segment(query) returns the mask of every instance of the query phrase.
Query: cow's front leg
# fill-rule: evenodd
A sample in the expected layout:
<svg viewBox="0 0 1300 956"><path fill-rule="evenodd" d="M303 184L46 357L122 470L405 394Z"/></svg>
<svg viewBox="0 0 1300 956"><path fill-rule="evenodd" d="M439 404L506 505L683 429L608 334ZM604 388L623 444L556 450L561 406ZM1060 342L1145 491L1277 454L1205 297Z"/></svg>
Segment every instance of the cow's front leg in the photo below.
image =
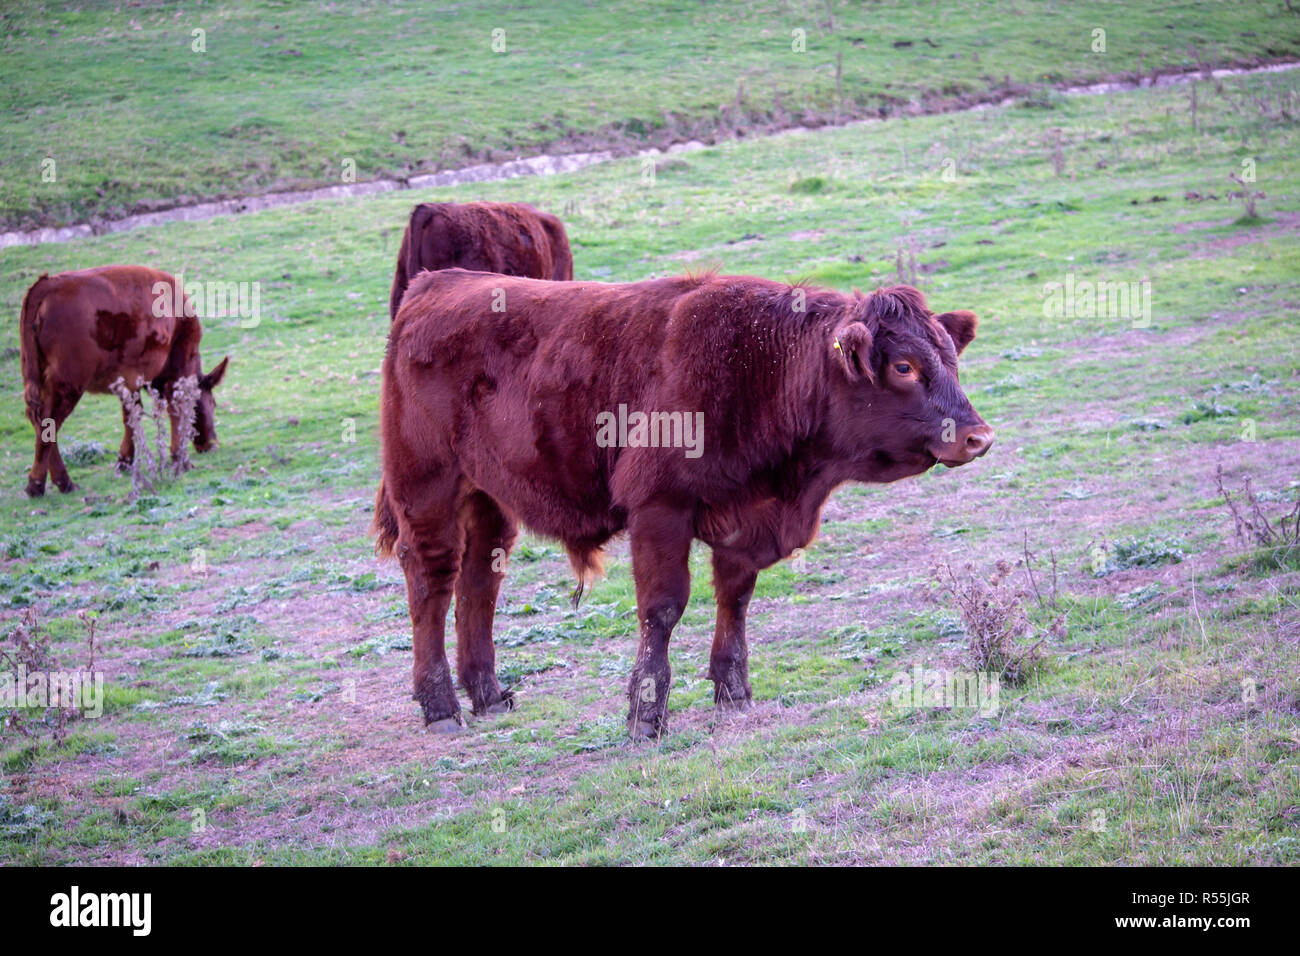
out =
<svg viewBox="0 0 1300 956"><path fill-rule="evenodd" d="M170 422L170 461L176 474L190 470L193 466L184 456L184 440L181 428L181 417L175 402L173 385L171 396L168 400L168 411Z"/></svg>
<svg viewBox="0 0 1300 956"><path fill-rule="evenodd" d="M748 653L745 629L747 609L756 583L757 571L750 564L738 561L716 550L713 554L714 584L717 608L714 638L711 651L709 676L715 685L715 706L721 709L746 709L752 702L752 694L748 680Z"/></svg>
<svg viewBox="0 0 1300 956"><path fill-rule="evenodd" d="M629 684L628 734L634 739L658 738L666 731L668 698L671 676L668 658L668 645L672 630L682 615L689 597L690 581L688 561L693 529L690 511L666 504L654 503L639 509L629 518L629 529L640 636L637 658Z"/></svg>
<svg viewBox="0 0 1300 956"><path fill-rule="evenodd" d="M129 412L127 406L123 403L122 414L124 434L119 449L119 453L115 469L118 474L126 474L130 472L134 457L134 439L129 423Z"/></svg>

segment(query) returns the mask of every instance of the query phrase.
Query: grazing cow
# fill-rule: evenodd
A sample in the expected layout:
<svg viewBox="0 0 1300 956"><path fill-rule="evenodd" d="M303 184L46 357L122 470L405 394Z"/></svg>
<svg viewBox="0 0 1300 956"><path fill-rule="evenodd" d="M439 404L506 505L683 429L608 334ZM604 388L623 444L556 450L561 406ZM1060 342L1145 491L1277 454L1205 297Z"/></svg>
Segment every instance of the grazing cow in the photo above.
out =
<svg viewBox="0 0 1300 956"><path fill-rule="evenodd" d="M474 202L470 203L424 203L414 206L402 241L390 297L390 319L395 318L409 282L422 271L458 268L516 276L569 281L573 279L573 262L564 226L558 218L521 203Z"/></svg>
<svg viewBox="0 0 1300 956"><path fill-rule="evenodd" d="M710 667L717 707L749 706L745 617L758 572L811 542L830 491L845 481L888 482L924 472L939 462L954 468L987 452L994 434L972 407L958 382L957 357L975 336L976 316L967 311L932 314L919 290L903 285L852 295L746 277L703 275L622 284L560 283L450 270L424 273L413 282L392 327L383 369L381 416L383 474L376 505L377 552L398 555L405 574L414 645L414 695L432 729L451 730L463 723L444 651L444 622L454 592L458 675L477 715L511 708L511 695L498 686L491 630L502 568L520 523L564 543L581 589L601 567L601 545L621 530L629 531L641 641L629 685L628 731L635 738L658 736L665 729L669 683L668 640L689 598L689 548L696 537L711 546L717 613Z"/></svg>
<svg viewBox="0 0 1300 956"><path fill-rule="evenodd" d="M199 350L202 328L193 308L170 274L142 266L108 266L41 276L27 291L21 311L21 359L27 415L36 430L35 461L29 476L27 495L35 497L44 494L47 471L61 492L75 490L59 452L56 433L85 392L106 393L119 377L134 392L140 379L150 384L170 403L175 382L190 375L196 377L200 393L195 412L195 448L202 453L216 445L213 390L220 382L229 363L226 357L206 376L201 370ZM119 453L119 465L130 464L135 450L128 426ZM178 454L181 438L172 414L171 454ZM184 304L177 316L176 302Z"/></svg>

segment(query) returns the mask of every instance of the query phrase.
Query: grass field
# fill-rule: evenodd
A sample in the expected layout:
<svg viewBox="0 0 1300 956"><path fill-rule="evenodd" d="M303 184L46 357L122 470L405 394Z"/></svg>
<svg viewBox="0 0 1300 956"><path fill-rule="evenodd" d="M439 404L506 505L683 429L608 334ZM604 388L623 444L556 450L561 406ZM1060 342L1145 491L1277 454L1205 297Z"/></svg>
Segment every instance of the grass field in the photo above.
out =
<svg viewBox="0 0 1300 956"><path fill-rule="evenodd" d="M0 737L0 861L35 863L515 863L1295 863L1300 860L1300 565L1295 552L1242 548L1213 480L1219 463L1233 489L1249 474L1269 513L1285 512L1300 486L1296 312L1300 302L1300 74L1200 83L1194 113L1190 89L1143 90L1106 97L1037 96L1032 104L731 142L660 159L651 178L637 158L558 177L335 202L0 252L0 305L12 317L37 273L110 262L146 262L193 279L263 282L262 324L207 323L204 362L233 356L217 409L221 446L182 478L134 501L112 467L120 419L113 399L87 397L63 430L79 492L30 501L22 494L33 441L20 398L16 321L0 336L0 611L7 634L31 611L64 668L87 666L86 611L96 614L96 662L107 678L104 716ZM977 464L892 485L842 487L827 504L822 534L805 557L762 572L750 616L752 712L718 716L705 674L713 621L706 552L693 555L693 600L673 639L670 733L655 746L624 742L624 687L636 645L633 592L625 544L579 610L569 608L570 572L557 545L526 537L513 555L496 622L501 682L516 685L520 709L450 737L427 737L409 693L410 636L400 570L374 561L366 533L377 475L377 394L391 268L409 204L420 199L526 199L566 219L579 278L618 281L709 267L851 288L914 278L936 308L976 310L981 332L963 360L963 385L999 441ZM1046 663L1021 687L1004 687L995 713L899 706L890 693L898 673L966 666L964 620L930 569L945 562L965 581L1022 556L1032 550L1043 600L1024 598L1036 630L1062 615L1066 630L1046 637ZM1150 292L1150 317L1052 311L1048 283L1133 282ZM1258 216L1226 194L1253 160ZM925 74L903 58L888 78L919 91ZM1236 5L1207 5L1205 18L1230 17L1235 32L1251 14ZM341 30L322 16L321 49ZM1049 591L1053 551L1060 579L1054 608ZM888 38L909 34L894 7ZM429 41L459 56L448 31ZM954 14L943 35L964 35Z"/></svg>
<svg viewBox="0 0 1300 956"><path fill-rule="evenodd" d="M993 4L771 0L719 3L690 0L556 0L528 5L492 0L470 4L356 2L123 3L119 0L15 1L0 17L0 85L5 91L4 136L0 143L0 229L63 225L206 199L357 180L388 178L535 153L598 146L627 150L673 141L976 101L1012 90L1166 71L1300 58L1300 13L1282 1L1231 3L1023 0Z"/></svg>

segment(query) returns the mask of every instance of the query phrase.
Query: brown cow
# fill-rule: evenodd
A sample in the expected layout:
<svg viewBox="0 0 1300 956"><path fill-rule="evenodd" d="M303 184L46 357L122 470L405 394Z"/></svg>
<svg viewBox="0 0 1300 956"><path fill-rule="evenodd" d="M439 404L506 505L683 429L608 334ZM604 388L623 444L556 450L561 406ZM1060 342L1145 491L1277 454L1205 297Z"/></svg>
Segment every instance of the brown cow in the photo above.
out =
<svg viewBox="0 0 1300 956"><path fill-rule="evenodd" d="M917 289L898 285L863 296L734 276L676 277L629 284L559 283L450 270L423 274L413 282L391 331L384 367L381 411L383 476L376 504L377 551L401 558L414 634L414 693L430 726L447 731L463 723L444 651L444 622L454 590L458 675L476 714L510 709L512 696L497 685L491 630L503 563L520 522L565 544L581 588L600 567L601 545L621 530L629 531L641 640L629 687L629 734L655 737L665 729L669 686L668 640L689 598L688 552L695 537L711 546L717 611L710 671L718 707L749 705L745 616L758 572L811 542L829 493L843 481L886 482L921 473L940 462L955 467L986 453L994 437L958 384L957 357L975 336L976 316L964 311L934 315Z"/></svg>
<svg viewBox="0 0 1300 956"><path fill-rule="evenodd" d="M422 271L458 268L516 276L568 281L573 279L573 262L564 226L558 218L521 203L474 202L470 203L424 203L414 206L400 248L390 299L390 319L395 318L409 282Z"/></svg>
<svg viewBox="0 0 1300 956"><path fill-rule="evenodd" d="M44 494L47 471L61 492L75 490L59 452L56 433L85 392L106 393L119 377L134 392L140 379L149 384L170 401L175 383L183 377L196 376L200 392L195 414L195 448L202 453L216 445L213 391L227 369L228 356L206 375L201 371L199 350L202 328L187 298L178 295L174 276L142 266L108 266L39 277L26 293L21 314L21 358L27 414L36 431L35 461L29 476L27 495L35 497ZM129 464L135 451L128 427L119 452L119 464ZM177 455L181 438L172 415L171 454ZM175 302L183 302L182 315L176 315Z"/></svg>

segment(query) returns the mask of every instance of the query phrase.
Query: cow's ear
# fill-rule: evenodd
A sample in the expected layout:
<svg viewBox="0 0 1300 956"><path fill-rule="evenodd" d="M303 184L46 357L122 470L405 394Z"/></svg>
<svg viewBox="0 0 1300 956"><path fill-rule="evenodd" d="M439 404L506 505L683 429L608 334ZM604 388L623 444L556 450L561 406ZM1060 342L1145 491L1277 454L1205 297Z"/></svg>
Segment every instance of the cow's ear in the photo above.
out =
<svg viewBox="0 0 1300 956"><path fill-rule="evenodd" d="M940 323L946 330L952 339L959 356L975 337L978 320L974 313L964 310L959 310L942 314L936 317Z"/></svg>
<svg viewBox="0 0 1300 956"><path fill-rule="evenodd" d="M848 377L854 381L864 378L874 385L876 379L872 365L872 354L873 337L866 325L858 320L846 324L837 329L832 346L839 356Z"/></svg>
<svg viewBox="0 0 1300 956"><path fill-rule="evenodd" d="M211 391L220 384L226 371L229 359L227 356L211 371L202 377L199 382L200 389L207 391Z"/></svg>

